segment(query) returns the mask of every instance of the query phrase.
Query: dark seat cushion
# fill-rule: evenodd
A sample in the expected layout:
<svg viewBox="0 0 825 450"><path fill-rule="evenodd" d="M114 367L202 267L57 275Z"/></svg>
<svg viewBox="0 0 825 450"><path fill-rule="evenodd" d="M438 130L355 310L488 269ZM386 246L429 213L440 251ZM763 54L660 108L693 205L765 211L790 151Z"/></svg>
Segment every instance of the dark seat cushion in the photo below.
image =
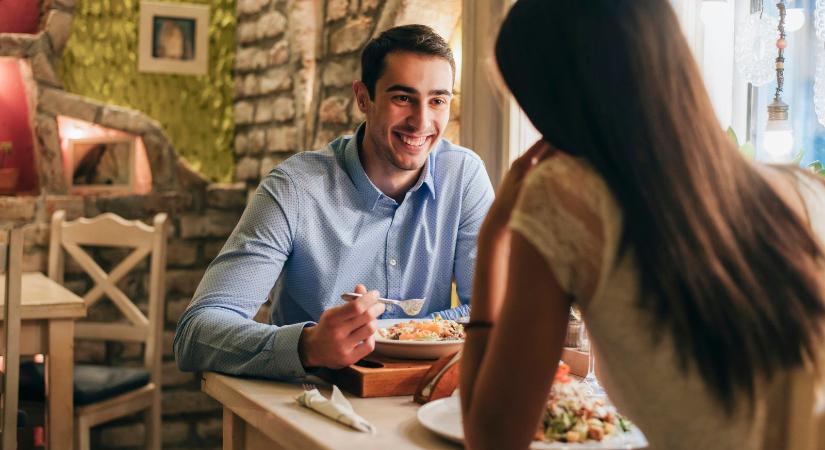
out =
<svg viewBox="0 0 825 450"><path fill-rule="evenodd" d="M141 368L129 368L79 364L74 367L74 404L80 406L101 401L138 388L147 385L150 379L149 373ZM44 365L31 362L21 363L20 378L20 400L35 401L43 401L45 396L44 381Z"/></svg>

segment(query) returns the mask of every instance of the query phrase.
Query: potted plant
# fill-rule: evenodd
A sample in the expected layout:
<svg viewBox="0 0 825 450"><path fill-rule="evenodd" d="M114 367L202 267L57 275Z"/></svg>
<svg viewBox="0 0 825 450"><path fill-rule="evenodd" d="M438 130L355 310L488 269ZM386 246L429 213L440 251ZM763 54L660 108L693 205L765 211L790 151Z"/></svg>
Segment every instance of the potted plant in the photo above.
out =
<svg viewBox="0 0 825 450"><path fill-rule="evenodd" d="M13 194L17 185L19 174L19 168L15 167L6 167L6 165L10 163L13 150L13 146L11 141L0 141L0 194Z"/></svg>
<svg viewBox="0 0 825 450"><path fill-rule="evenodd" d="M822 162L818 161L815 161L808 165L808 168L815 173L825 177L825 166Z"/></svg>

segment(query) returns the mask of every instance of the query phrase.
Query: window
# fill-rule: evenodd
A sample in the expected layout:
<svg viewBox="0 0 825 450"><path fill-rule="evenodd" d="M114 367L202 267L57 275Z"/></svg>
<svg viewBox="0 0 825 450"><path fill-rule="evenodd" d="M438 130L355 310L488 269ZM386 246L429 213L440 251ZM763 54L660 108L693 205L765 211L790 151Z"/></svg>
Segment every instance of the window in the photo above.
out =
<svg viewBox="0 0 825 450"><path fill-rule="evenodd" d="M495 34L488 31L497 28L514 0L463 0L462 26L463 30L462 53L463 51L461 118L461 143L477 152L484 162L493 185L497 186L513 160L530 147L540 136L512 98L496 85L491 74L494 66L492 51Z"/></svg>
<svg viewBox="0 0 825 450"><path fill-rule="evenodd" d="M794 151L804 151L801 162L804 166L816 160L825 161L825 127L818 123L814 107L814 78L816 63L816 48L824 44L817 40L813 21L815 0L796 0L788 6L804 9L805 23L802 28L794 32L788 32L783 90L782 98L790 107L790 119L794 134ZM772 101L776 87L776 80L759 88L754 100L753 108L756 113L751 125L755 128L757 157L761 157L764 150L761 137L767 121L767 105ZM765 12L778 16L777 10L773 1L765 1Z"/></svg>
<svg viewBox="0 0 825 450"><path fill-rule="evenodd" d="M503 95L490 82L488 74L492 58L489 53L494 35L488 31L497 27L513 0L464 0L464 39L462 44L464 53L461 143L477 151L485 162L492 181L496 186L511 162L540 136L511 98ZM763 137L767 119L767 106L772 100L776 85L775 80L758 88L749 84L735 66L734 47L737 26L762 6L763 0L730 0L714 3L723 10L708 13L703 0L671 0L687 40L693 51L722 128L732 128L742 143L749 141L757 148L757 159L765 159ZM815 50L824 44L816 39L813 17L816 0L787 0L789 7L804 8L806 19L804 26L798 31L788 34L786 55L783 100L789 104L796 149L805 151L801 163L805 165L816 160L825 161L825 127L818 123L813 102L813 82L816 65ZM778 16L775 0L764 0L764 14Z"/></svg>
<svg viewBox="0 0 825 450"><path fill-rule="evenodd" d="M747 83L734 63L733 43L737 27L751 14L763 9L762 14L778 18L778 11L773 0L753 0L727 0L725 14L718 9L712 14L703 14L702 9L710 4L715 9L724 2L702 2L694 0L671 0L680 19L685 33L700 67L717 114L723 127L732 127L739 138L740 142L749 141L755 145L757 159L766 160L763 138L767 120L767 105L772 102L776 86L775 78L765 85L755 87ZM815 160L825 160L825 128L817 122L813 100L816 46L824 45L817 40L813 21L815 0L787 0L787 7L803 9L806 23L798 31L788 32L785 67L785 80L782 98L790 107L790 118L794 134L795 151L803 151L801 164L806 165Z"/></svg>

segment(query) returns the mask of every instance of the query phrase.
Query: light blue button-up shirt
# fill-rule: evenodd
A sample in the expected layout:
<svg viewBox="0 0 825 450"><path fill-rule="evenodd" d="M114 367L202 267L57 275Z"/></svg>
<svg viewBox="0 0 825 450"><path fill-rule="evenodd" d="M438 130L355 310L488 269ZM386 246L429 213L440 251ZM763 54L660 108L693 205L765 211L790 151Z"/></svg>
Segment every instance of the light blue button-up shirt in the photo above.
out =
<svg viewBox="0 0 825 450"><path fill-rule="evenodd" d="M421 317L438 312L447 319L469 315L469 304L479 228L494 198L493 190L481 159L469 150L441 140L426 161L420 177L400 204L380 191L368 178L359 160L359 139L344 135L319 151L299 153L279 165L263 180L226 244L207 270L187 310L179 320L174 345L177 362L181 370L208 370L272 378L299 377L305 375L298 353L298 341L303 328L318 321L323 310L343 304L340 296L360 283L390 299L426 298ZM270 294L273 298L269 325L251 320ZM461 305L451 310L451 283L454 278ZM408 317L398 308L389 305L382 318ZM363 136L363 125L357 135Z"/></svg>

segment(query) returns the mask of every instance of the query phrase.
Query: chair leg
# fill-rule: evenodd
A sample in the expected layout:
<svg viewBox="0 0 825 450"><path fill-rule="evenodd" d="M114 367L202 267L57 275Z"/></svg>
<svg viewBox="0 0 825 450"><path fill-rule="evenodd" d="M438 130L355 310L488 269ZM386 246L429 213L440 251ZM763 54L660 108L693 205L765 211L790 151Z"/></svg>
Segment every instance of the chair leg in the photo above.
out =
<svg viewBox="0 0 825 450"><path fill-rule="evenodd" d="M161 411L161 398L159 390L153 396L152 405L145 411L144 416L145 426L147 431L146 442L146 450L161 450L162 436Z"/></svg>
<svg viewBox="0 0 825 450"><path fill-rule="evenodd" d="M84 418L75 416L75 421L75 450L90 450L90 428Z"/></svg>

